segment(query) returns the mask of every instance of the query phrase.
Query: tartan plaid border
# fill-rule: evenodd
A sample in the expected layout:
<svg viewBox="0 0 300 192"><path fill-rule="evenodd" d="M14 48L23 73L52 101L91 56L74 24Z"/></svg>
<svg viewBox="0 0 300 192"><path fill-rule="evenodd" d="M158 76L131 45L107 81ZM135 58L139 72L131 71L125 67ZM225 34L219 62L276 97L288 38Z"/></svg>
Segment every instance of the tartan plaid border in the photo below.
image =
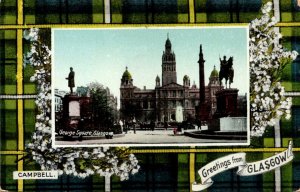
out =
<svg viewBox="0 0 300 192"><path fill-rule="evenodd" d="M146 158L155 159L159 153L178 153L178 167L183 167L188 170L177 170L185 173L184 174L188 177L182 178L178 178L178 183L185 182L183 183L192 182L195 175L192 173L201 166L210 161L229 152L223 149L215 149L214 153L207 154L201 149L196 149L188 148L183 151L179 149L170 150L166 149L146 149L134 152L142 154L147 153L153 157L144 157ZM17 11L9 11L4 13L8 13L8 20L11 20L13 25L0 25L0 29L18 29L18 73L21 74L23 70L22 66L22 47L21 49L22 41L22 34L20 29L34 27L45 28L62 27L67 26L71 28L72 24L67 24L63 25L59 24L50 24L34 25L30 26L25 24L27 15L23 9L26 7L28 2L35 2L32 0L20 0L13 3L16 5L8 5L6 8L17 7ZM207 0L186 0L188 3L188 11L180 14L178 22L183 21L189 23L199 23L204 22L204 25L231 25L235 23L223 23L218 22L214 23L206 23L209 22L218 20L218 17L224 16L232 21L238 21L239 13L237 12L221 12L213 15L205 11L201 12L195 5L200 2L199 9L206 9L201 5L207 3ZM23 100L30 99L25 97L30 97L34 98L35 95L23 95L23 88L24 83L22 80L18 80L18 95L0 95L9 100L12 98L19 100L17 111L19 121L18 122L18 151L22 152L24 147L24 134L23 120L25 112L23 108ZM287 27L300 26L300 25L296 8L292 9L295 4L293 0L284 0L279 3L284 8L281 14L283 22L277 24L278 27ZM290 184L294 181L297 181L297 175L293 176L293 171L294 167L299 169L298 160L292 165L288 165L282 168L282 189L295 189L296 185ZM267 148L255 149L251 149L258 152L264 152L263 154L252 152L251 155L256 157L253 159L260 159L271 155L281 148L274 148L274 138L264 138L263 145ZM110 12L110 6L116 6L109 4L113 1L107 0L103 0L105 7L105 12L104 16L105 23L120 23L120 14L114 12ZM274 189L274 173L270 173L258 178L259 178L254 185L258 184L261 189L270 190ZM43 188L43 183L28 182L18 181L17 188L18 191ZM13 151L0 152L8 157L16 157L21 158L23 154L19 153L12 155ZM291 92L287 92L285 96L292 96L296 98L300 97L299 92L294 92L291 89ZM72 179L68 178L67 177L68 183L62 180L58 181L61 183L70 184L76 184L76 180L72 182ZM237 186L229 183L229 190L238 187L241 187L242 183L237 182ZM15 164L11 166L7 162L8 167L6 173L10 173L10 170L15 170ZM24 166L22 161L18 161L18 170L23 170ZM251 13L247 16L248 12L243 19L252 18L255 14ZM113 184L117 186L116 189L120 186L119 181L113 179ZM290 138L282 138L282 145L285 146L286 141ZM96 27L93 24L89 25L80 24L79 27L89 26ZM228 189L226 183L218 187ZM70 190L73 188L64 188L60 185L62 190ZM241 148L234 148L231 150L244 150ZM97 15L92 18L98 18L102 16ZM182 190L189 186L185 184ZM94 0L94 2L101 2L101 0ZM130 21L132 13L127 20ZM229 175L223 175L223 177L230 176L230 172ZM119 2L122 0L117 0L113 2ZM4 2L14 2L12 1L1 1ZM262 180L263 180L263 184L259 184ZM95 187L95 189L102 189L104 188L99 188ZM40 186L35 188L33 185ZM298 148L294 151L300 151ZM3 181L9 181L4 179L2 182L4 185ZM95 181L100 178L96 177ZM211 17L210 20L206 18ZM265 0L261 2L266 2Z"/></svg>

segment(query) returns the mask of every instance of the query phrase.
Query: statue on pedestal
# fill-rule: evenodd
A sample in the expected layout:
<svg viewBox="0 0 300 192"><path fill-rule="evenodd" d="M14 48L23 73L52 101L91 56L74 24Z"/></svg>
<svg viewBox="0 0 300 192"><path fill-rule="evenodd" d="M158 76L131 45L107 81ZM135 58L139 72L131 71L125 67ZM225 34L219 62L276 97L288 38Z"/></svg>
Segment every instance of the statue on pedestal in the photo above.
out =
<svg viewBox="0 0 300 192"><path fill-rule="evenodd" d="M219 58L220 62L220 67L219 80L221 85L222 83L222 79L225 78L225 85L227 89L227 82L229 79L229 89L232 82L233 84L234 70L232 66L233 66L233 57L231 57L227 60L226 61L226 56L224 56L222 61L221 58Z"/></svg>
<svg viewBox="0 0 300 192"><path fill-rule="evenodd" d="M73 94L73 87L75 87L75 83L74 79L75 75L75 72L74 72L72 67L70 67L70 72L67 78L66 78L68 81L68 86L70 89L70 93Z"/></svg>

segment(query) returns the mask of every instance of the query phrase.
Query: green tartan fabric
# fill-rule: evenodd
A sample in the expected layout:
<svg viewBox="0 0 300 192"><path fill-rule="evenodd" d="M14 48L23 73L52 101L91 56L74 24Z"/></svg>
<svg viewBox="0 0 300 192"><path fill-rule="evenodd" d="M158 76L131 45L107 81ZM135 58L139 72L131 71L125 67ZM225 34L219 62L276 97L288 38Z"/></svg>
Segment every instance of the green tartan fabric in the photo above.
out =
<svg viewBox="0 0 300 192"><path fill-rule="evenodd" d="M103 0L78 0L74 1L70 0L47 0L43 1L29 0L24 0L24 14L25 20L23 21L27 24L67 24L65 23L72 24L84 24L99 23L103 23L104 19Z"/></svg>
<svg viewBox="0 0 300 192"><path fill-rule="evenodd" d="M17 54L16 47L16 32L12 30L1 30L0 33L0 43L1 51L0 49L1 61L0 59L1 65L1 70L0 75L1 81L0 94L16 94L16 64L17 60L16 55Z"/></svg>
<svg viewBox="0 0 300 192"><path fill-rule="evenodd" d="M153 0L140 1L136 0L129 0L125 1L119 0L111 1L112 13L112 23L171 23L188 23L189 18L188 17L188 0L171 0L167 1Z"/></svg>
<svg viewBox="0 0 300 192"><path fill-rule="evenodd" d="M17 181L15 180L13 180L12 172L15 171L16 171L16 164L17 156L15 155L5 155L1 156L1 185L2 189L5 188L6 190L13 191L17 191Z"/></svg>
<svg viewBox="0 0 300 192"><path fill-rule="evenodd" d="M130 177L128 181L120 182L118 177L112 177L112 191L188 191L190 187L190 182L189 153L172 153L160 154L144 153L146 154L135 154L140 161L141 169L136 175ZM104 0L23 0L23 24L90 24L105 23L105 9ZM110 0L110 19L113 24L166 24L190 23L189 0ZM266 0L194 0L195 16L195 23L246 23L257 17L261 6ZM0 33L0 95L17 94L16 78L17 64L17 37L16 30L3 30ZM214 177L215 184L210 187L208 191L274 191L274 171L261 175L246 177L240 177L235 174L235 169L218 175ZM104 177L94 176L84 179L80 179L69 176L63 176L56 180L24 180L23 191L104 191ZM18 143L17 132L17 101L2 99L0 103L1 139L1 151L16 151ZM300 147L300 97L293 98L292 119L281 121L281 142L283 147L287 147L288 142L292 137L295 147ZM300 187L300 152L294 152L295 156L293 162L281 168L281 181L282 191L294 191ZM12 172L17 170L17 155L1 155L1 188L11 191L18 191L17 181L12 179ZM286 67L282 77L283 83L287 91L294 92L300 92L300 56L294 62ZM297 4L298 0L280 0L280 10L281 22L300 22L300 8ZM17 1L3 0L0 3L0 25L17 25ZM36 107L33 99L24 100L24 130L25 144L29 141L35 125L35 119ZM287 49L300 51L300 27L281 27L280 31L284 36L282 42ZM195 170L215 159L230 154L228 153L196 153L195 164ZM28 80L35 70L30 66L25 66L23 73L24 94L37 94L36 85ZM272 129L268 129L264 138L252 138L251 147L274 147L274 133ZM252 162L274 155L273 153L247 153L247 161ZM36 164L23 165L25 170L40 170ZM24 55L28 51L29 45L23 41ZM199 181L199 175L195 172L196 180Z"/></svg>
<svg viewBox="0 0 300 192"><path fill-rule="evenodd" d="M250 22L252 19L256 17L259 11L262 4L262 1L258 0L250 1L238 0L240 1L230 0L226 1L210 0L196 0L195 2L196 22L205 23L207 22L212 23L217 23L224 22L222 23L239 22Z"/></svg>
<svg viewBox="0 0 300 192"><path fill-rule="evenodd" d="M17 1L1 1L0 18L0 24L15 24L17 23L16 18L17 20Z"/></svg>

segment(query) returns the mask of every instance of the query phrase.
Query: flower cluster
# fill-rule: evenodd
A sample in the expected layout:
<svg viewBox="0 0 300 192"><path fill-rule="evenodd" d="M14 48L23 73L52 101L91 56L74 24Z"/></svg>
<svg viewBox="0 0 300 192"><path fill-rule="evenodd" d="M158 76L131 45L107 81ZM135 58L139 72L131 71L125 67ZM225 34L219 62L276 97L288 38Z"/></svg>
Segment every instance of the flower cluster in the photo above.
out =
<svg viewBox="0 0 300 192"><path fill-rule="evenodd" d="M282 35L276 31L275 25L277 22L275 17L271 15L272 7L272 3L269 2L262 7L262 16L252 21L250 25L250 40L249 44L250 52L250 85L251 95L250 99L251 107L250 105L251 113L251 136L260 136L264 133L266 126L275 126L276 119L280 119L283 115L286 118L290 118L291 98L285 98L284 95L285 90L284 89L280 82L280 77L285 66L297 57L298 53L294 51L292 52L284 50L280 42Z"/></svg>
<svg viewBox="0 0 300 192"><path fill-rule="evenodd" d="M42 42L43 38L40 38L38 29L30 29L24 31L24 38L31 42L31 47L30 52L24 55L24 65L31 64L35 69L35 74L30 79L32 82L37 82L38 96L37 94L36 104L38 109L38 113L36 117L35 131L32 137L32 141L26 145L26 151L28 152L25 158L36 161L40 165L42 170L57 170L61 176L61 174L73 175L82 178L95 174L99 174L101 176L110 176L114 174L120 177L121 180L128 179L129 175L138 172L139 168L138 162L135 156L131 154L129 149L122 147L110 148L106 147L92 148L52 148L51 114L51 50Z"/></svg>

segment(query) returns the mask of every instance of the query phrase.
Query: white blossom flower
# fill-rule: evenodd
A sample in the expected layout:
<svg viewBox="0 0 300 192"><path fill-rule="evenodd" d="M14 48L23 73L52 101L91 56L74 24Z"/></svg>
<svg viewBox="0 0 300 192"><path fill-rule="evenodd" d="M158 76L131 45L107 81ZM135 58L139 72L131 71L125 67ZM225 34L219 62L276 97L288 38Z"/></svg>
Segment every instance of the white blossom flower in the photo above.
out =
<svg viewBox="0 0 300 192"><path fill-rule="evenodd" d="M250 108L251 114L251 122L252 126L251 135L256 136L261 136L264 132L266 126L269 125L273 126L275 122L274 118L278 119L283 116L289 119L290 115L291 99L284 97L284 88L277 79L281 79L278 75L283 68L285 64L280 62L288 60L291 61L297 57L298 53L294 51L285 51L280 43L282 35L274 30L274 26L277 21L274 16L270 17L270 13L272 9L272 3L270 2L262 7L263 16L252 21L250 25L250 39L249 43L251 83L251 104Z"/></svg>
<svg viewBox="0 0 300 192"><path fill-rule="evenodd" d="M26 40L33 41L37 41L38 37L38 31L40 31L36 28L32 28L28 30L24 30L23 35L23 36Z"/></svg>

